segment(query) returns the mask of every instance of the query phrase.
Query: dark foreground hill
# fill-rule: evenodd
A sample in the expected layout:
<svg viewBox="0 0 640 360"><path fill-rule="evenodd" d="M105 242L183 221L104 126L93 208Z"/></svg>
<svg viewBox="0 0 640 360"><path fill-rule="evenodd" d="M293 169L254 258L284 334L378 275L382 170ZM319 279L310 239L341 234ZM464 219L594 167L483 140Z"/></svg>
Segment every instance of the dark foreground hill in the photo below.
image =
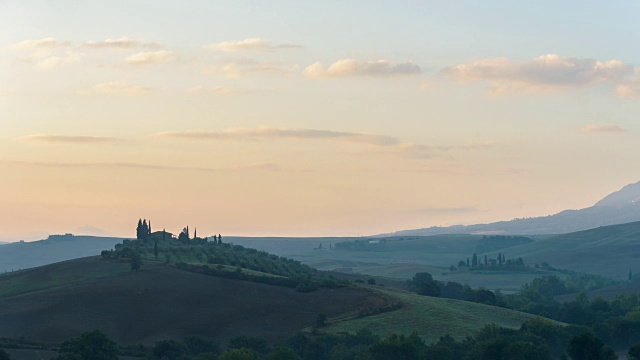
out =
<svg viewBox="0 0 640 360"><path fill-rule="evenodd" d="M290 288L216 277L178 270L174 266L161 263L146 263L139 272L130 272L128 263L106 261L96 257L68 261L6 275L0 277L0 337L20 338L41 343L58 343L90 330L98 329L117 342L123 344L150 344L163 339L175 339L190 335L202 336L222 342L239 335L262 336L272 340L287 337L314 323L320 313L325 314L330 318L352 314L386 305L387 300L382 296L366 290L352 287L322 288L310 293L300 293Z"/></svg>
<svg viewBox="0 0 640 360"><path fill-rule="evenodd" d="M603 226L640 221L640 182L625 186L620 190L611 194L599 201L592 207L576 210L566 210L553 215L496 222L487 224L480 224L464 226L460 225L445 227L434 227L411 230L405 230L385 235L404 236L472 233L485 234L514 234L525 235L548 234L559 234L578 231Z"/></svg>
<svg viewBox="0 0 640 360"><path fill-rule="evenodd" d="M99 237L89 236L76 236L69 234L65 235L51 235L48 239L39 241L10 243L0 246L0 273L15 271L22 269L30 268L67 260L99 254L103 250L112 249L116 243L122 242L122 238Z"/></svg>

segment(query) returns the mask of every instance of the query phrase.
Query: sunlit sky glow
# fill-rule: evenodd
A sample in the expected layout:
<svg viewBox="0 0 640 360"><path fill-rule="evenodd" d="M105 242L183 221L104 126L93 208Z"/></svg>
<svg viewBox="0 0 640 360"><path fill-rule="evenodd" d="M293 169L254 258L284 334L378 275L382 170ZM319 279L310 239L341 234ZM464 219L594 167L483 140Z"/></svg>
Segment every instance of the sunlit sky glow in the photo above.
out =
<svg viewBox="0 0 640 360"><path fill-rule="evenodd" d="M138 217L151 218L155 227L177 233L185 225L198 228L198 234L315 236L364 235L438 225L466 224L551 214L567 208L584 208L623 186L640 180L639 122L640 108L640 27L638 2L552 1L525 2L503 1L135 1L13 1L0 2L0 240L39 239L51 233L133 235Z"/></svg>

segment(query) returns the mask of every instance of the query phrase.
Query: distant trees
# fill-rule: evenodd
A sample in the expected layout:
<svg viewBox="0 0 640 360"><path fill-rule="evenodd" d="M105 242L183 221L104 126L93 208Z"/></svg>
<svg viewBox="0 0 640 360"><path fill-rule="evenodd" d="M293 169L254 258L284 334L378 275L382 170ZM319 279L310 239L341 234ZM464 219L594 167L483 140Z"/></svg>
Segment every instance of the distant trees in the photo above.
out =
<svg viewBox="0 0 640 360"><path fill-rule="evenodd" d="M618 358L611 348L605 346L602 341L590 332L586 332L572 338L569 343L568 352L572 360L614 360Z"/></svg>
<svg viewBox="0 0 640 360"><path fill-rule="evenodd" d="M178 238L179 241L184 242L188 242L190 239L189 231L189 227L188 226L184 228L183 229L179 235Z"/></svg>

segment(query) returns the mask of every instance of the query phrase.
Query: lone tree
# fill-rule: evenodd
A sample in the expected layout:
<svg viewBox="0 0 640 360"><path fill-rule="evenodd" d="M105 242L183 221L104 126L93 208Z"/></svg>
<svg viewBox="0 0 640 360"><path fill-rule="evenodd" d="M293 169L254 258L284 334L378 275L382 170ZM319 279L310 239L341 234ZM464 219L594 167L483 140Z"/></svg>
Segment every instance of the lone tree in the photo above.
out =
<svg viewBox="0 0 640 360"><path fill-rule="evenodd" d="M142 265L142 261L141 257L137 252L133 251L130 253L131 258L130 262L131 270L136 272L140 269Z"/></svg>

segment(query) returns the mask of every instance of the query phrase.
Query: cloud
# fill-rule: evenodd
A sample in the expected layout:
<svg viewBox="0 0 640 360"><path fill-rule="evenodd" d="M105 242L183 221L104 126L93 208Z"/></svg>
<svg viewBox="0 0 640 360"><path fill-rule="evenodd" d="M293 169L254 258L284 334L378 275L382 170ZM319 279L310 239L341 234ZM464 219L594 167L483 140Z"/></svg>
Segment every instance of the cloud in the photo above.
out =
<svg viewBox="0 0 640 360"><path fill-rule="evenodd" d="M361 61L353 59L342 59L333 63L327 68L319 62L317 62L305 68L304 73L307 77L318 78L358 77L379 77L408 76L417 75L422 72L421 68L415 63L409 62L394 64L387 60L367 61Z"/></svg>
<svg viewBox="0 0 640 360"><path fill-rule="evenodd" d="M32 166L54 168L74 168L83 169L87 168L96 169L111 169L115 168L124 169L152 170L165 171L170 171L174 170L185 171L213 172L248 171L254 170L263 171L281 171L280 165L273 163L255 163L231 165L220 167L191 167L187 166L157 165L144 163L124 162L59 162L37 161L4 161L0 160L0 163L23 166Z"/></svg>
<svg viewBox="0 0 640 360"><path fill-rule="evenodd" d="M443 152L460 151L468 151L485 150L495 146L494 142L486 141L488 142L474 143L469 143L461 145L431 145L408 143L402 143L385 150L400 157L416 159L428 159L441 156Z"/></svg>
<svg viewBox="0 0 640 360"><path fill-rule="evenodd" d="M116 95L130 96L143 95L149 93L151 90L151 88L142 86L132 85L125 82L117 81L113 81L115 82L110 82L98 84L94 87L94 91L101 94Z"/></svg>
<svg viewBox="0 0 640 360"><path fill-rule="evenodd" d="M499 94L510 90L531 91L548 91L561 89L582 87L605 83L615 84L620 82L633 73L633 67L618 60L600 61L593 59L570 57L564 57L554 54L548 54L523 62L517 62L507 58L498 58L480 59L470 63L446 68L443 73L461 82L488 81L493 85L493 94Z"/></svg>
<svg viewBox="0 0 640 360"><path fill-rule="evenodd" d="M640 76L636 76L624 82L617 87L616 94L618 97L634 99L640 99Z"/></svg>
<svg viewBox="0 0 640 360"><path fill-rule="evenodd" d="M164 63L170 62L176 59L177 55L171 51L160 50L162 51L141 52L128 56L125 60L126 63L130 65L146 65Z"/></svg>
<svg viewBox="0 0 640 360"><path fill-rule="evenodd" d="M48 38L36 39L31 39L22 41L11 46L16 49L41 49L67 47L71 45L67 42L63 42L56 39L52 37L46 37Z"/></svg>
<svg viewBox="0 0 640 360"><path fill-rule="evenodd" d="M579 129L583 132L588 133L607 133L618 134L626 132L626 130L618 125L612 124L591 124Z"/></svg>
<svg viewBox="0 0 640 360"><path fill-rule="evenodd" d="M412 209L404 211L404 210L399 213L417 213L431 215L447 215L466 214L470 213L479 212L480 210L474 207L426 207L424 208Z"/></svg>
<svg viewBox="0 0 640 360"><path fill-rule="evenodd" d="M287 75L298 69L297 65L292 66L282 62L260 62L253 59L238 59L225 63L224 65L212 67L206 70L209 73L221 73L230 78L240 78L249 74L256 74Z"/></svg>
<svg viewBox="0 0 640 360"><path fill-rule="evenodd" d="M195 94L209 94L228 95L235 94L240 91L232 87L220 86L211 87L199 86L195 86L188 89L189 92Z"/></svg>
<svg viewBox="0 0 640 360"><path fill-rule="evenodd" d="M40 60L37 63L36 68L40 70L48 70L59 67L71 64L76 63L80 60L82 56L76 53L68 53L63 56L50 56Z"/></svg>
<svg viewBox="0 0 640 360"><path fill-rule="evenodd" d="M458 151L472 151L488 149L494 146L493 142L474 143L459 145L430 145L409 143L392 136L353 132L345 132L311 129L294 129L267 127L259 127L257 128L234 128L221 131L170 131L153 134L153 137L159 138L174 139L189 141L250 141L286 139L309 140L325 140L369 146L369 152L379 155L392 155L403 158L414 159L428 159L440 156L445 152Z"/></svg>
<svg viewBox="0 0 640 360"><path fill-rule="evenodd" d="M187 140L250 140L273 139L330 139L348 142L382 146L396 145L400 143L398 139L390 136L361 133L331 131L327 130L305 129L293 129L266 127L260 127L256 128L236 128L219 131L173 131L158 133L154 137Z"/></svg>
<svg viewBox="0 0 640 360"><path fill-rule="evenodd" d="M249 38L238 41L231 41L221 42L216 44L206 45L205 48L215 50L226 52L253 51L264 52L268 52L280 49L291 49L302 48L302 45L288 44L272 44L264 39L256 38Z"/></svg>
<svg viewBox="0 0 640 360"><path fill-rule="evenodd" d="M59 135L41 134L36 135L31 135L20 138L29 141L43 142L52 143L66 143L89 144L110 143L122 141L121 139L111 137L72 135Z"/></svg>
<svg viewBox="0 0 640 360"><path fill-rule="evenodd" d="M155 48L161 48L164 46L160 43L154 42L144 42L140 39L134 39L126 37L119 37L121 38L108 39L96 41L89 41L82 43L82 46L85 47L103 49L103 48L110 49L131 49L139 47L154 49Z"/></svg>

